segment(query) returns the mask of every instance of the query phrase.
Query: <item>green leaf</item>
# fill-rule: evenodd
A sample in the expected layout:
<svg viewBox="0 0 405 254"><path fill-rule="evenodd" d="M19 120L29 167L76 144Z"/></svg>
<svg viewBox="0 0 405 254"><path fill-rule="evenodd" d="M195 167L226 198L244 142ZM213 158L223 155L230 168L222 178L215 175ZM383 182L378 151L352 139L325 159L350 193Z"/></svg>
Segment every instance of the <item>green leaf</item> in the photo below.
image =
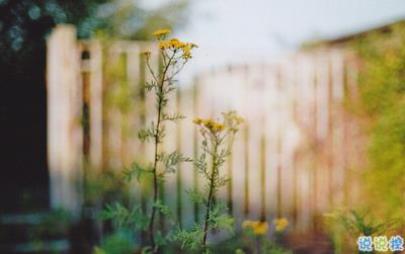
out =
<svg viewBox="0 0 405 254"><path fill-rule="evenodd" d="M139 130L138 134L138 138L143 142L148 141L155 136L154 134L154 130L153 130L149 128L147 128Z"/></svg>
<svg viewBox="0 0 405 254"><path fill-rule="evenodd" d="M158 200L154 205L155 208L162 214L166 216L171 216L171 211L169 207L167 205L163 204L161 200Z"/></svg>
<svg viewBox="0 0 405 254"><path fill-rule="evenodd" d="M205 201L204 195L201 193L196 189L190 189L192 190L188 190L187 192L192 202L198 204L203 204Z"/></svg>
<svg viewBox="0 0 405 254"><path fill-rule="evenodd" d="M184 249L197 250L201 248L202 244L202 240L204 233L201 226L196 224L192 228L187 230L178 228L174 233L172 239L173 237L173 240L178 242L181 244L181 248Z"/></svg>
<svg viewBox="0 0 405 254"><path fill-rule="evenodd" d="M136 162L135 162L133 163L132 163L130 168L127 168L123 170L124 180L125 180L129 182L133 179L134 175L139 182L140 178L146 174L152 174L153 172L151 169L151 168L142 167L141 165Z"/></svg>
<svg viewBox="0 0 405 254"><path fill-rule="evenodd" d="M131 209L126 208L120 203L117 202L112 204L107 204L106 208L101 212L100 217L103 220L111 220L116 228L133 228L137 229L142 230L146 229L149 221L148 217L142 213L140 207L135 206Z"/></svg>
<svg viewBox="0 0 405 254"><path fill-rule="evenodd" d="M184 156L184 155L176 151L173 152L169 154L162 153L159 157L159 160L162 161L165 167L165 172L168 173L173 173L176 171L178 164L179 164L183 162L192 162L192 159Z"/></svg>
<svg viewBox="0 0 405 254"><path fill-rule="evenodd" d="M185 119L185 116L179 113L168 114L164 113L162 119L164 121L175 121Z"/></svg>
<svg viewBox="0 0 405 254"><path fill-rule="evenodd" d="M227 209L225 205L220 203L219 203L215 205L214 205L210 212L209 223L211 229L225 230L231 232L233 232L234 228L234 218L228 214L227 213Z"/></svg>

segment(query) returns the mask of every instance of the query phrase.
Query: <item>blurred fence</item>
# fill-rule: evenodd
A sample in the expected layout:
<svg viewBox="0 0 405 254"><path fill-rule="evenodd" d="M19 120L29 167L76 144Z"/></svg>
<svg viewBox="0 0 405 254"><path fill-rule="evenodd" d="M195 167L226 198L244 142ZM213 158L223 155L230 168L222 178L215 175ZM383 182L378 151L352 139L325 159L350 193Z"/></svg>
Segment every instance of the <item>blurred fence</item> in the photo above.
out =
<svg viewBox="0 0 405 254"><path fill-rule="evenodd" d="M357 71L355 57L346 49L331 47L323 47L296 53L274 63L243 66L230 66L197 75L192 84L181 86L169 107L169 112L179 112L188 117L177 124L168 123L166 141L163 146L168 152L178 150L189 156L197 156L200 142L197 129L191 124L194 117L219 117L221 112L231 109L237 110L247 121L236 138L232 156L221 171L232 179L217 197L228 203L231 212L239 222L247 218L254 219L265 218L270 220L279 216L287 217L296 231L313 229L318 216L334 207L349 206L357 199L356 163L362 160L360 146L360 133L354 118L344 109L344 104L355 99ZM62 206L77 212L81 203L81 193L80 180L83 176L83 165L90 165L91 170L120 169L130 165L133 160L148 161L153 155L152 147L139 141L137 137L137 131L154 119L154 99L142 89L142 85L149 77L140 53L152 47L152 60L155 67L159 65L158 48L153 44L142 42L123 42L77 41L74 28L60 25L51 35L48 41L48 145L51 182L51 200L54 207ZM200 207L192 205L185 191L194 187L201 188L204 183L199 177L191 164L182 164L176 174L169 175L164 184L163 199L175 212L176 216L185 226L202 216ZM134 202L142 202L146 194L138 183L134 183Z"/></svg>

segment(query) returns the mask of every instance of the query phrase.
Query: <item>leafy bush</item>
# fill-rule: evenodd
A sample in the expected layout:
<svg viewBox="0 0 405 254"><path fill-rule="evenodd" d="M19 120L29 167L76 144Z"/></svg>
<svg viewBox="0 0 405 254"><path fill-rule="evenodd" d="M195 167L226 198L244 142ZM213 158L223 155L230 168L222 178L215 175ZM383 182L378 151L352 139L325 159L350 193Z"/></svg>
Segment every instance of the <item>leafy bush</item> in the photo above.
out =
<svg viewBox="0 0 405 254"><path fill-rule="evenodd" d="M367 120L366 128L369 132L369 162L365 176L367 186L365 198L370 210L375 214L388 219L394 219L404 224L405 202L403 195L405 191L405 83L405 23L401 22L390 27L387 33L376 32L361 39L356 44L356 48L361 58L362 66L360 73L360 94L361 100L357 108Z"/></svg>

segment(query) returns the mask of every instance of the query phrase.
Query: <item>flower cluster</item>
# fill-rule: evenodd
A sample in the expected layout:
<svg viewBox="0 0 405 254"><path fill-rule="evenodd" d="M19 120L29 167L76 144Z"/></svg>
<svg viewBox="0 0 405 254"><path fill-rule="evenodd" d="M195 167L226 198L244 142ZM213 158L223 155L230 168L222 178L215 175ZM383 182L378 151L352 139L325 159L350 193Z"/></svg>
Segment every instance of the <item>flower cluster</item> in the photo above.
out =
<svg viewBox="0 0 405 254"><path fill-rule="evenodd" d="M235 111L228 111L230 112L223 113L223 122L218 122L214 120L210 119L195 118L193 122L197 125L203 127L213 134L217 134L225 130L226 130L231 133L235 133L239 130L239 126L244 122L244 119L238 115Z"/></svg>
<svg viewBox="0 0 405 254"><path fill-rule="evenodd" d="M159 48L162 50L176 50L174 51L181 50L182 52L182 57L185 59L190 59L191 57L191 53L192 49L197 47L197 45L193 43L185 42L183 42L176 38L172 38L174 39L165 40L161 40L159 43Z"/></svg>
<svg viewBox="0 0 405 254"><path fill-rule="evenodd" d="M231 132L236 132L239 130L239 126L244 122L244 118L240 116L235 112L237 111L228 111L230 112L223 113L224 119L224 123L228 128Z"/></svg>
<svg viewBox="0 0 405 254"><path fill-rule="evenodd" d="M225 129L225 125L221 123L215 121L211 119L209 119L195 118L193 122L198 125L204 127L214 134L221 132Z"/></svg>
<svg viewBox="0 0 405 254"><path fill-rule="evenodd" d="M192 57L191 53L192 49L197 47L197 45L193 43L180 41L179 39L175 38L170 39L166 39L166 37L172 32L168 29L161 29L156 31L152 34L159 40L159 46L160 50L171 50L175 52L181 52L181 56L184 60L188 60Z"/></svg>
<svg viewBox="0 0 405 254"><path fill-rule="evenodd" d="M247 220L242 223L242 227L245 229L250 230L254 233L253 234L260 236L261 235L265 235L268 231L269 226L267 222L265 221L259 221Z"/></svg>
<svg viewBox="0 0 405 254"><path fill-rule="evenodd" d="M274 223L276 232L281 232L285 230L289 224L288 220L285 218L276 218L278 219L274 219L273 222Z"/></svg>

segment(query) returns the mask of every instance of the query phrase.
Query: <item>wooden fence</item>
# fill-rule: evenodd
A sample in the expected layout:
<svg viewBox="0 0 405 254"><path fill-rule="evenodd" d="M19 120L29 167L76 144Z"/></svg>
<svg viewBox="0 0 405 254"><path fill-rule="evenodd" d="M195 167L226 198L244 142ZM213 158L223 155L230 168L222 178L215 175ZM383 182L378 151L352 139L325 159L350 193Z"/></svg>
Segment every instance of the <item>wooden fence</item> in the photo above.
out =
<svg viewBox="0 0 405 254"><path fill-rule="evenodd" d="M361 157L359 131L355 120L344 108L344 103L355 99L357 72L355 58L349 51L338 48L317 48L312 50L299 52L274 63L243 66L230 66L197 75L192 84L181 84L176 96L169 106L171 112L180 112L188 117L177 124L167 124L167 137L164 147L168 151L178 150L191 157L198 155L200 139L192 120L196 116L217 118L224 110L235 109L247 120L235 141L232 156L222 170L232 178L229 184L219 192L218 198L227 202L238 223L245 219L273 218L283 216L289 219L293 228L299 231L313 229L318 216L332 208L349 205L356 201L358 183L355 168ZM80 186L84 165L90 165L92 170L121 169L130 165L133 160L149 161L153 154L152 147L139 141L136 134L139 129L154 118L154 101L151 95L143 93L142 84L149 78L140 53L152 48L153 65L158 66L158 50L155 44L140 42L123 42L77 41L74 29L68 26L59 26L51 35L48 41L48 138L49 164L51 179L51 200L54 207L62 206L76 212L81 206ZM203 214L198 206L192 206L185 190L199 188L204 184L191 164L184 164L164 182L163 201L171 207L183 225L189 225ZM142 203L145 193L139 183L134 183L134 202Z"/></svg>

